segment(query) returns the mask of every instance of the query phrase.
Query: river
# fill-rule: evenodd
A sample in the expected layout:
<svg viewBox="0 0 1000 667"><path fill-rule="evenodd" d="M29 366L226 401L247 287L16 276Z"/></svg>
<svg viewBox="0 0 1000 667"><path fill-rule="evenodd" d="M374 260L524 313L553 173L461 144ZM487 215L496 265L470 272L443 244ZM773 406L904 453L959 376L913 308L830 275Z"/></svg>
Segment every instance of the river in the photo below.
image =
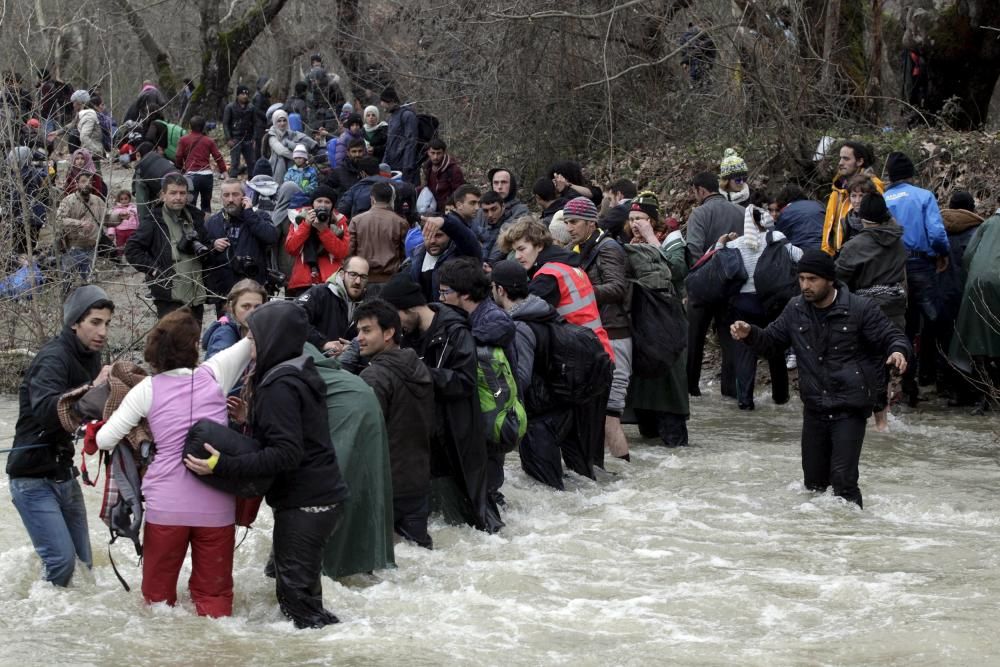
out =
<svg viewBox="0 0 1000 667"><path fill-rule="evenodd" d="M528 480L512 459L508 461L506 529L493 536L432 521L435 552L399 544L396 570L342 582L324 581L326 604L343 622L321 631L296 631L279 614L271 581L262 575L271 523L267 509L235 555L235 617L218 621L196 617L185 588L178 608L142 606L139 571L130 545L115 543L115 560L134 591L124 593L109 565L106 530L97 517L99 494L86 489L96 568L63 591L37 580L41 569L3 483L0 493L0 622L5 640L0 664L300 665L313 664L651 665L1000 664L1000 519L997 421L932 407L893 418L891 434L868 433L861 466L865 511L802 488L799 452L800 403L777 407L760 398L756 413L741 412L709 394L692 402L691 448L670 451L643 443L632 431L633 463L609 462L610 474L597 482L575 478L561 494ZM17 408L12 397L0 398L0 442L9 443ZM184 589L189 567L180 575Z"/></svg>

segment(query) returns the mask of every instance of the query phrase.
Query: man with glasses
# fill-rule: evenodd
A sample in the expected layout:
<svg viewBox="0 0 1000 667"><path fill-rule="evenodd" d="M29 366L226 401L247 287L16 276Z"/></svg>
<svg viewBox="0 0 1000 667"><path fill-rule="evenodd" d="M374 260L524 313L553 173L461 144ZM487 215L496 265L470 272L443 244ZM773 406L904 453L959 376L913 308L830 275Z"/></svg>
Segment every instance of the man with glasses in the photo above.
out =
<svg viewBox="0 0 1000 667"><path fill-rule="evenodd" d="M405 259L404 242L411 226L393 210L395 190L391 183L379 182L372 185L370 197L371 203L370 209L352 218L349 225L349 235L350 239L349 254L361 256L368 260L370 271L369 281L374 293L370 296L375 296L381 288L399 269Z"/></svg>
<svg viewBox="0 0 1000 667"><path fill-rule="evenodd" d="M323 284L312 286L295 301L306 310L310 328L308 340L329 356L339 356L357 334L356 325L354 321L354 310L366 297L369 275L369 263L365 258L358 256L350 256L345 261L339 271L334 274Z"/></svg>

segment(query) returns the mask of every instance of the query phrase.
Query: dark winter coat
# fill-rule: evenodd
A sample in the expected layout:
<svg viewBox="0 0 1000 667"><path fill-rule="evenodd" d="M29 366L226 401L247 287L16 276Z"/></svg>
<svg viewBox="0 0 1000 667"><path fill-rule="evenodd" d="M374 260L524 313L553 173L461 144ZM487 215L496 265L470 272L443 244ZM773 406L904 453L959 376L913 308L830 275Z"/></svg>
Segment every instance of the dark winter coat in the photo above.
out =
<svg viewBox="0 0 1000 667"><path fill-rule="evenodd" d="M449 154L444 157L445 163L440 169L434 167L428 159L423 168L424 182L431 191L435 199L437 212L444 212L447 200L459 187L465 183L465 177L459 165Z"/></svg>
<svg viewBox="0 0 1000 667"><path fill-rule="evenodd" d="M148 218L152 206L157 203L161 190L162 179L166 174L178 171L177 167L170 161L154 150L142 157L136 165L134 170L132 182L132 189L140 219Z"/></svg>
<svg viewBox="0 0 1000 667"><path fill-rule="evenodd" d="M512 363L518 387L518 392L530 416L541 414L551 411L553 407L545 375L545 359L543 355L538 354L539 339L532 325L546 326L559 320L559 316L553 307L534 294L529 294L527 298L515 305L509 313L515 324L515 333L516 363Z"/></svg>
<svg viewBox="0 0 1000 667"><path fill-rule="evenodd" d="M239 324L228 315L224 315L223 317L211 323L209 327L202 336L201 345L205 353L204 357L206 361L219 352L229 348L241 340L241 332Z"/></svg>
<svg viewBox="0 0 1000 667"><path fill-rule="evenodd" d="M902 327L906 309L905 276L907 253L902 241L903 229L894 221L875 227L867 227L851 237L842 247L836 261L837 278L845 283L852 293L868 296L874 300L890 320ZM899 286L897 290L887 293L884 287ZM877 286L881 288L869 294L867 290Z"/></svg>
<svg viewBox="0 0 1000 667"><path fill-rule="evenodd" d="M942 302L939 306L939 318L946 323L952 323L957 316L960 308L964 282L963 259L965 252L977 229L985 220L974 212L960 209L942 209L941 214L948 237L950 252L950 259L948 268L938 276Z"/></svg>
<svg viewBox="0 0 1000 667"><path fill-rule="evenodd" d="M631 210L631 199L626 199L616 205L609 208L605 214L598 219L598 227L604 231L612 238L620 241L628 221L629 214Z"/></svg>
<svg viewBox="0 0 1000 667"><path fill-rule="evenodd" d="M899 352L910 358L911 347L904 333L887 318L872 300L851 294L844 284L837 282L837 298L826 312L825 319L820 319L816 308L801 296L792 299L778 318L764 330L752 324L750 335L744 340L762 356L780 354L790 346L794 349L798 361L800 397L806 409L823 417L834 418L849 413L870 414L884 376L880 368L892 353Z"/></svg>
<svg viewBox="0 0 1000 667"><path fill-rule="evenodd" d="M418 165L418 153L417 149L418 131L418 121L416 113L408 107L400 106L391 115L388 122L387 139L383 158L393 169L405 172L416 169Z"/></svg>
<svg viewBox="0 0 1000 667"><path fill-rule="evenodd" d="M318 373L311 357L303 353L307 324L304 311L290 302L275 301L258 308L248 318L248 325L255 340L256 360L252 383L252 402L249 419L253 436L263 447L258 453L241 456L221 456L213 472L221 477L234 478L274 476L274 481L266 496L267 504L276 509L328 506L340 503L347 499L348 491L341 476L328 428L325 385Z"/></svg>
<svg viewBox="0 0 1000 667"><path fill-rule="evenodd" d="M540 216L540 220L544 225L549 226L553 217L564 208L566 204L569 200L565 198L558 198L547 206L542 212Z"/></svg>
<svg viewBox="0 0 1000 667"><path fill-rule="evenodd" d="M124 251L126 260L137 271L146 275L146 282L155 300L172 301L171 280L174 273L173 254L168 230L163 218L163 202L153 205L150 209L150 218L140 220L139 228L127 240ZM200 241L207 246L211 246L205 228L203 211L187 204L186 210L193 223L194 229ZM202 261L204 262L208 255L204 255Z"/></svg>
<svg viewBox="0 0 1000 667"><path fill-rule="evenodd" d="M387 426L392 476L393 496L402 498L427 495L430 490L430 449L435 423L434 385L429 370L421 361L414 350L396 348L384 351L370 359L370 363L361 373L360 377L371 386L379 402Z"/></svg>
<svg viewBox="0 0 1000 667"><path fill-rule="evenodd" d="M236 101L228 103L224 110L222 124L226 140L251 141L254 137L257 110L249 101L245 106Z"/></svg>
<svg viewBox="0 0 1000 667"><path fill-rule="evenodd" d="M581 265L592 283L602 323L610 339L622 339L630 336L630 302L631 292L626 255L620 243L599 230L580 247Z"/></svg>
<svg viewBox="0 0 1000 667"><path fill-rule="evenodd" d="M343 338L351 341L357 334L357 329L352 320L349 306L346 295L339 292L335 284L328 282L311 287L296 299L296 303L304 309L307 315L309 331L307 340L322 351L325 343Z"/></svg>
<svg viewBox="0 0 1000 667"><path fill-rule="evenodd" d="M474 233L459 215L453 212L449 212L444 219L442 230L451 240L450 244L442 253L433 269L423 272L422 267L426 254L426 249L422 245L414 252L410 268L411 278L421 286L426 299L430 302L437 301L439 296L438 272L441 266L455 257L474 257L482 261L482 250Z"/></svg>
<svg viewBox="0 0 1000 667"><path fill-rule="evenodd" d="M430 302L429 307L436 312L428 331L406 337L404 344L414 349L429 369L433 380L436 411L435 433L431 447L431 478L452 477L464 495L467 506L464 513L469 524L488 532L496 532L502 525L496 505L487 499L486 488L487 449L477 390L477 363L475 343L464 313L446 304Z"/></svg>
<svg viewBox="0 0 1000 667"><path fill-rule="evenodd" d="M88 350L80 342L75 332L66 326L58 336L44 345L28 367L18 393L19 410L13 441L14 450L7 456L6 471L10 477L57 477L68 480L73 464L74 446L72 436L61 425L57 408L60 397L66 392L92 382L101 370L100 353ZM47 444L47 447L20 449L34 444Z"/></svg>
<svg viewBox="0 0 1000 667"><path fill-rule="evenodd" d="M784 234L791 244L803 250L812 249L821 249L825 210L819 202L811 200L799 200L790 203L782 209L774 228Z"/></svg>
<svg viewBox="0 0 1000 667"><path fill-rule="evenodd" d="M502 348L512 369L516 367L515 325L510 316L488 297L478 304L476 308L468 315L469 323L473 336L478 344Z"/></svg>
<svg viewBox="0 0 1000 667"><path fill-rule="evenodd" d="M416 192L411 184L391 179L382 175L373 175L360 180L350 187L337 201L337 210L350 218L369 210L371 206L371 189L374 184L379 182L390 183L395 192L394 203L394 210L402 217L412 223L416 220Z"/></svg>
<svg viewBox="0 0 1000 667"><path fill-rule="evenodd" d="M249 209L245 209L237 216L229 216L224 212L217 213L205 220L205 230L211 246L216 239L229 238L230 246L221 253L213 249L208 258L209 269L205 275L206 287L220 297L225 297L234 284L244 278L251 278L263 286L266 282L270 248L278 243L279 231L266 216ZM245 263L237 258L251 258L255 268L245 272Z"/></svg>
<svg viewBox="0 0 1000 667"><path fill-rule="evenodd" d="M708 250L712 249L720 237L724 234L735 233L742 236L744 225L744 208L727 201L721 194L712 194L693 210L687 222L686 235L686 243L690 261L697 262Z"/></svg>

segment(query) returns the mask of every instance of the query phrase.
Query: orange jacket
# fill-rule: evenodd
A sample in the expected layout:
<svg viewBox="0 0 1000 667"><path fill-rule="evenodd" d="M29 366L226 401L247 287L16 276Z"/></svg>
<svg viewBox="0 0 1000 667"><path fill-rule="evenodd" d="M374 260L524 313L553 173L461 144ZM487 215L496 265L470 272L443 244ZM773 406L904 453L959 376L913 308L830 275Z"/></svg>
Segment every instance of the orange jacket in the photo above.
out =
<svg viewBox="0 0 1000 667"><path fill-rule="evenodd" d="M822 250L828 254L835 256L839 251L844 242L847 223L846 219L851 207L850 202L850 194L846 189L846 181L843 188L839 186L840 179L835 177L832 191L827 203L822 239ZM869 170L864 173L869 174L879 193L884 193L884 183Z"/></svg>
<svg viewBox="0 0 1000 667"><path fill-rule="evenodd" d="M613 362L615 358L607 333L602 324L592 284L586 273L580 268L557 262L548 262L536 271L535 275L548 275L555 279L559 288L560 300L555 310L568 322L589 328L596 334Z"/></svg>

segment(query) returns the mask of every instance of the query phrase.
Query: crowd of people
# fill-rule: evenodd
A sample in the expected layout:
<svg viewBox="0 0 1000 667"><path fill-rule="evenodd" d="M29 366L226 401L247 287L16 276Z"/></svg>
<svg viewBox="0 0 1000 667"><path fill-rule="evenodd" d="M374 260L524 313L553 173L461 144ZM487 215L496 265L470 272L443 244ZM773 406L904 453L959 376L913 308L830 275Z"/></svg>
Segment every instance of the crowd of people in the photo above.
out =
<svg viewBox="0 0 1000 667"><path fill-rule="evenodd" d="M604 189L587 180L579 163L561 160L533 183L530 203L519 196L517 173L501 165L489 171L485 188L469 183L442 137L419 140L416 113L390 87L379 95L387 123L374 105L359 115L345 102L330 126L303 81L288 102L262 109L242 85L222 116L229 166L197 116L169 159L161 139L138 144L132 191L115 194L115 207L104 206L92 149L77 149L57 218L65 265L83 284L65 297L63 332L36 355L20 389L20 416L7 466L12 497L51 583L67 585L77 560L93 563L71 435L84 425L100 451L153 442L154 454L145 458L142 596L148 602L176 603L178 575L189 547L192 555L191 596L199 615L232 614L234 526L248 524L245 495L263 495L275 514L271 563L279 607L299 627L320 627L338 620L323 606L321 578L391 567L394 539L431 549L430 513L492 533L504 528L504 470L512 453L530 478L561 491L569 472L593 479L609 456L631 461L623 424L635 422L642 437L672 448L698 441L690 397L700 396L706 339L713 330L721 353L720 393L741 410L756 409L757 358L768 361L772 402L790 400L789 370L796 368L803 407L802 462L805 486L863 506L857 467L869 417L885 430L894 372L911 407L919 406L921 386L935 384L951 405L988 411L1000 385L999 215L980 218L971 194L956 191L942 211L932 193L915 185L915 164L902 152L886 156L883 182L869 146L843 141L831 194L825 206L790 183L773 196L751 187L749 166L733 148L724 152L718 172L692 173L688 186L697 205L684 223L663 210L657 196L623 177ZM100 365L115 305L90 279L90 254L109 225L128 263L144 275L159 320L144 342L145 368ZM221 176L222 210L212 214L213 162ZM203 333L205 304L215 305L214 320ZM224 428L196 438L204 420ZM241 179L240 160L254 166Z"/></svg>

